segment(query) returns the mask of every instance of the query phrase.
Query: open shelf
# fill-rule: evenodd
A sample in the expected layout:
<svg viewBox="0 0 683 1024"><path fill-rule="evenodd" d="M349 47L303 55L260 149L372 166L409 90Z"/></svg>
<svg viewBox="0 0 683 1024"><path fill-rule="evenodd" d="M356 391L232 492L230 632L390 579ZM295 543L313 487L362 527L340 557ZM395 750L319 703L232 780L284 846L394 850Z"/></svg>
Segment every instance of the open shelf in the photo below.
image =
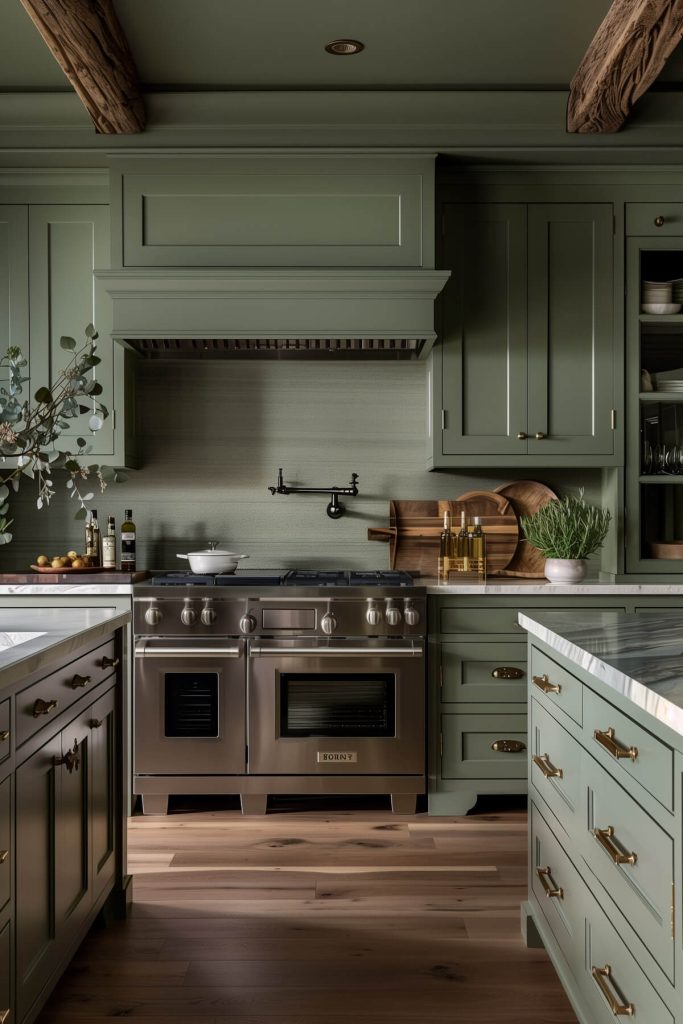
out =
<svg viewBox="0 0 683 1024"><path fill-rule="evenodd" d="M679 393L675 392L656 392L640 392L639 397L640 401L644 403L683 403L683 392Z"/></svg>
<svg viewBox="0 0 683 1024"><path fill-rule="evenodd" d="M656 484L663 485L670 484L679 485L683 484L683 474L658 474L656 475L643 475L639 476L639 483L644 484Z"/></svg>

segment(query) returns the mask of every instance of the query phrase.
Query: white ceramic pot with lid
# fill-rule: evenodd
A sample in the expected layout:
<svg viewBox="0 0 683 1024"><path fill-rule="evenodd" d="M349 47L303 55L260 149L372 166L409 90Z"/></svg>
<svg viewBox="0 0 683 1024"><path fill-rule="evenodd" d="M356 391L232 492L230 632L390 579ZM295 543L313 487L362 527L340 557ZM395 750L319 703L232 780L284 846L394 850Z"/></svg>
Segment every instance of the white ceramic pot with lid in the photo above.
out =
<svg viewBox="0 0 683 1024"><path fill-rule="evenodd" d="M239 561L250 556L211 547L206 549L185 554L177 554L178 558L188 560L191 571L198 574L234 573Z"/></svg>

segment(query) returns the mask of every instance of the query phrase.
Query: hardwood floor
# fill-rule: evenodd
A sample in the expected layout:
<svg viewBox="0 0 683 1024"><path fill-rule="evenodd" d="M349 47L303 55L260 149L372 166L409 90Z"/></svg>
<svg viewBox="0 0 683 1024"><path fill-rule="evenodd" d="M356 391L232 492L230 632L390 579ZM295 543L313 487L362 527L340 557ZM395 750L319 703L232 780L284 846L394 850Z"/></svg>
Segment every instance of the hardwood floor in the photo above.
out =
<svg viewBox="0 0 683 1024"><path fill-rule="evenodd" d="M130 820L129 863L135 878L135 900L130 920L92 931L38 1020L40 1024L84 1024L118 1016L149 1024L298 1024L442 1024L575 1024L576 1019L543 950L526 950L520 938L519 909L526 885L526 812L501 800L466 818L393 817L380 803L288 804L281 800L265 818L243 818L237 809L225 810L206 804L202 810Z"/></svg>

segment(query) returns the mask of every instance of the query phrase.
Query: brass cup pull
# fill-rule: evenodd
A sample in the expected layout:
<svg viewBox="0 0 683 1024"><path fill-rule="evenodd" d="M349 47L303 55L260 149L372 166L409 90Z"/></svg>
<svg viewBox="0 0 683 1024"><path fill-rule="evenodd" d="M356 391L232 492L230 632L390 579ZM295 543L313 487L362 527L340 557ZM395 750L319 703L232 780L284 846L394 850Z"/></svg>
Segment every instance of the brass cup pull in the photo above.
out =
<svg viewBox="0 0 683 1024"><path fill-rule="evenodd" d="M491 674L492 678L496 679L511 680L517 680L524 677L524 671L519 668L511 666L499 666L492 671Z"/></svg>
<svg viewBox="0 0 683 1024"><path fill-rule="evenodd" d="M654 218L654 225L659 228L663 226L665 222L665 218L661 215L659 215Z"/></svg>
<svg viewBox="0 0 683 1024"><path fill-rule="evenodd" d="M517 439L522 440L527 439L528 435L527 433L523 431L519 431L517 434Z"/></svg>
<svg viewBox="0 0 683 1024"><path fill-rule="evenodd" d="M0 742L4 742L8 740L10 736L10 730L0 730Z"/></svg>
<svg viewBox="0 0 683 1024"><path fill-rule="evenodd" d="M547 898L555 898L564 899L564 894L563 888L552 885L551 869L549 866L545 868L537 868L536 872Z"/></svg>
<svg viewBox="0 0 683 1024"><path fill-rule="evenodd" d="M610 965L606 965L601 968L593 966L591 972L593 978L608 1004L611 1011L614 1016L633 1016L635 1012L635 1006L631 1003L622 1003L619 999L613 992L610 986L611 976L611 969Z"/></svg>
<svg viewBox="0 0 683 1024"><path fill-rule="evenodd" d="M542 755L533 755L533 761L543 774L545 778L563 778L563 770L552 765L549 758L549 755L546 753Z"/></svg>
<svg viewBox="0 0 683 1024"><path fill-rule="evenodd" d="M46 701L41 699L37 699L34 704L32 713L34 718L36 718L42 715L47 715L52 711L57 708L58 704L57 700L52 700Z"/></svg>
<svg viewBox="0 0 683 1024"><path fill-rule="evenodd" d="M9 856L9 850L0 850L0 865L5 863Z"/></svg>
<svg viewBox="0 0 683 1024"><path fill-rule="evenodd" d="M522 741L511 739L500 739L495 741L491 744L491 748L494 752L513 753L519 753L526 750L526 746Z"/></svg>
<svg viewBox="0 0 683 1024"><path fill-rule="evenodd" d="M64 765L69 773L72 773L79 770L80 764L80 757L77 740L74 743L73 749L68 751L63 757L54 759L55 766Z"/></svg>
<svg viewBox="0 0 683 1024"><path fill-rule="evenodd" d="M100 667L104 669L109 668L113 668L117 667L120 663L120 658L116 657L112 659L107 656L103 656L100 663Z"/></svg>
<svg viewBox="0 0 683 1024"><path fill-rule="evenodd" d="M562 688L560 684L555 684L551 683L547 674L542 675L544 676L532 676L532 683L545 693L551 693L560 694Z"/></svg>
<svg viewBox="0 0 683 1024"><path fill-rule="evenodd" d="M103 724L102 720L94 718L90 720L90 727L94 729L96 728L100 728Z"/></svg>
<svg viewBox="0 0 683 1024"><path fill-rule="evenodd" d="M609 856L614 864L624 864L635 865L637 861L637 855L635 852L625 853L617 846L613 839L614 833L614 829L611 825L604 829L597 828L593 830L593 834L597 841Z"/></svg>
<svg viewBox="0 0 683 1024"><path fill-rule="evenodd" d="M539 431L535 433L535 439L540 440L547 438L547 434Z"/></svg>
<svg viewBox="0 0 683 1024"><path fill-rule="evenodd" d="M0 1024L5 1024L9 1019L11 1013L11 1009L7 1007L7 1009L0 1011Z"/></svg>
<svg viewBox="0 0 683 1024"><path fill-rule="evenodd" d="M628 758L635 761L638 756L638 747L632 746L627 748L614 739L615 732L614 728L611 727L606 730L594 730L594 739L616 759L623 759Z"/></svg>
<svg viewBox="0 0 683 1024"><path fill-rule="evenodd" d="M69 684L72 689L83 688L87 685L92 681L92 677L88 675L89 676L82 676L78 674L75 674L69 683Z"/></svg>

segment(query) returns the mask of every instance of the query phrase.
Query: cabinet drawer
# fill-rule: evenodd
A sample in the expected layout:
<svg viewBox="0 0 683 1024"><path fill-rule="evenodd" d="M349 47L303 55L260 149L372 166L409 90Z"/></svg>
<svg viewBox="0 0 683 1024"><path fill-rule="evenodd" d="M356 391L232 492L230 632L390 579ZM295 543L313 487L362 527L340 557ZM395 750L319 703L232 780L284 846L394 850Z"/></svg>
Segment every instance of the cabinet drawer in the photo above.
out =
<svg viewBox="0 0 683 1024"><path fill-rule="evenodd" d="M520 641L526 636L525 632L518 622L518 608L513 607L505 608L453 606L442 608L440 615L440 632L446 634L461 634L465 636L475 636L485 634L514 634L519 635Z"/></svg>
<svg viewBox="0 0 683 1024"><path fill-rule="evenodd" d="M568 832L574 832L574 822L578 811L580 790L580 747L576 740L549 714L532 695L530 703L531 715L530 738L531 750L530 781Z"/></svg>
<svg viewBox="0 0 683 1024"><path fill-rule="evenodd" d="M9 757L11 748L10 739L10 700L0 701L0 762Z"/></svg>
<svg viewBox="0 0 683 1024"><path fill-rule="evenodd" d="M633 778L666 808L673 810L673 783L674 757L672 749L591 690L586 688L584 699L584 728L586 745L592 755L626 788L631 788Z"/></svg>
<svg viewBox="0 0 683 1024"><path fill-rule="evenodd" d="M527 748L526 715L489 715L443 714L441 720L442 751L441 755L442 769L441 774L443 779L517 779L527 777ZM521 746L519 750L494 749L494 745L506 740L514 747Z"/></svg>
<svg viewBox="0 0 683 1024"><path fill-rule="evenodd" d="M525 648L522 644L510 643L446 643L441 644L441 701L445 703L468 703L479 702L502 703L522 703L526 701L527 678Z"/></svg>
<svg viewBox="0 0 683 1024"><path fill-rule="evenodd" d="M672 934L673 840L598 763L584 753L582 764L582 787L587 804L583 818L587 825L581 842L584 859L623 916L616 909L611 918L630 924L668 976L673 979L674 944ZM628 925L623 923L618 929L628 942Z"/></svg>
<svg viewBox="0 0 683 1024"><path fill-rule="evenodd" d="M8 921L0 932L0 1019L3 1019L3 1015L6 1011L11 1009L11 953L10 930L10 922ZM14 1017L11 1012L7 1018L7 1024L14 1024Z"/></svg>
<svg viewBox="0 0 683 1024"><path fill-rule="evenodd" d="M683 234L683 203L665 202L661 203L626 203L625 223L626 235L659 236L677 236ZM656 223L658 218L664 219L661 224Z"/></svg>
<svg viewBox="0 0 683 1024"><path fill-rule="evenodd" d="M7 777L0 785L0 911L5 907L11 896L12 853L11 816L11 777Z"/></svg>
<svg viewBox="0 0 683 1024"><path fill-rule="evenodd" d="M16 716L17 746L23 743L68 707L114 672L115 647L113 639L23 690L16 696Z"/></svg>
<svg viewBox="0 0 683 1024"><path fill-rule="evenodd" d="M571 968L578 974L580 973L584 942L585 884L564 851L536 804L530 801L530 814L531 843L530 850L530 889L534 894L557 943Z"/></svg>
<svg viewBox="0 0 683 1024"><path fill-rule="evenodd" d="M674 1019L631 953L613 926L594 902L591 909L585 916L585 956L582 960L582 976L580 980L580 987L590 1011L590 1024L613 1024L615 1017L627 1016L646 1024L673 1024ZM633 1008L631 1015L622 1008L621 1015L617 1010L618 1004L625 1008L631 1003ZM592 973L604 971L609 966L609 978L602 974L598 978ZM605 986L605 992L599 987L598 980Z"/></svg>
<svg viewBox="0 0 683 1024"><path fill-rule="evenodd" d="M573 675L540 650L532 647L530 680L531 690L539 703L567 715L579 725L582 725L583 684Z"/></svg>

